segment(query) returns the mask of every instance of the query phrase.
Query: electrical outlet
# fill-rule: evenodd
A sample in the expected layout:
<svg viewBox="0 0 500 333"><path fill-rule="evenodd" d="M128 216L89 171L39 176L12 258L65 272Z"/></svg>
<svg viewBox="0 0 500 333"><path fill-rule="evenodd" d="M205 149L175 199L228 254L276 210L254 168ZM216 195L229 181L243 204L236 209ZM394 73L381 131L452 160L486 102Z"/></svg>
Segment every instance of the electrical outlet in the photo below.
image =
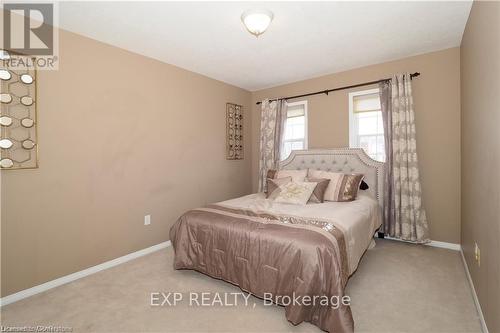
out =
<svg viewBox="0 0 500 333"><path fill-rule="evenodd" d="M150 225L151 223L151 215L145 215L144 220L144 225Z"/></svg>

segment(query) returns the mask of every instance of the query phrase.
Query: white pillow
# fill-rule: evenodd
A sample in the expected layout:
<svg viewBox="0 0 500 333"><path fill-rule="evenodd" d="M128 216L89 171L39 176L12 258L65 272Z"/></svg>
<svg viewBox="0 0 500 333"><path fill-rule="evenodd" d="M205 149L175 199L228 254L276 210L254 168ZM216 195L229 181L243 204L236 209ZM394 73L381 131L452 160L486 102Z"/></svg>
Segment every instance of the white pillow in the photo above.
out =
<svg viewBox="0 0 500 333"><path fill-rule="evenodd" d="M304 182L307 175L308 171L307 169L303 170L278 170L276 176L273 178L279 178L292 177L292 181L295 182Z"/></svg>
<svg viewBox="0 0 500 333"><path fill-rule="evenodd" d="M306 205L317 184L316 182L290 182L280 186L281 191L275 199L275 202L279 203L283 203L301 205Z"/></svg>
<svg viewBox="0 0 500 333"><path fill-rule="evenodd" d="M308 178L319 178L330 179L328 186L324 194L324 200L329 201L336 201L336 194L341 182L343 177L343 173L338 173L319 170L308 169Z"/></svg>

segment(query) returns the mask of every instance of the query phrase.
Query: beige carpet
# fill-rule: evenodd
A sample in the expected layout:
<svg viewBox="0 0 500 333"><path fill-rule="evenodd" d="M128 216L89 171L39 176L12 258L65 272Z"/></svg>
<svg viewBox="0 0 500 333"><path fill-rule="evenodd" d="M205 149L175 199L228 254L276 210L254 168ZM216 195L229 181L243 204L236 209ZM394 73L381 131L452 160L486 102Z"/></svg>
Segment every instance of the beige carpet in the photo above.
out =
<svg viewBox="0 0 500 333"><path fill-rule="evenodd" d="M150 292L182 292L199 291L240 292L237 287L192 271L173 271L172 266L173 250L169 248L4 307L2 311L2 326L48 325L73 327L73 331L96 332L262 332L321 332L316 327L304 322L296 327L286 321L283 307L264 306L261 300L251 297L249 305L244 307L242 300L236 307L189 307L186 302L174 307L150 307ZM480 325L459 252L384 240L377 240L377 247L366 253L357 271L348 283L347 292L352 298L352 308L357 332L481 332Z"/></svg>

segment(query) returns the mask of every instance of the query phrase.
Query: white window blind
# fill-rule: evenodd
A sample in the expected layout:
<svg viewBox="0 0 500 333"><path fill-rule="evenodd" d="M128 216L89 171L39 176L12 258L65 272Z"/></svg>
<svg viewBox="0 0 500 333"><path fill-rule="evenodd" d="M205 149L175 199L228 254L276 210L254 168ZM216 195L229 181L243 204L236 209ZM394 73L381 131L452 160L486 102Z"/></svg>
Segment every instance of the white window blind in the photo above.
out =
<svg viewBox="0 0 500 333"><path fill-rule="evenodd" d="M354 107L353 111L356 113L381 111L380 99L378 92L376 93L372 93L364 95L353 96L353 103Z"/></svg>

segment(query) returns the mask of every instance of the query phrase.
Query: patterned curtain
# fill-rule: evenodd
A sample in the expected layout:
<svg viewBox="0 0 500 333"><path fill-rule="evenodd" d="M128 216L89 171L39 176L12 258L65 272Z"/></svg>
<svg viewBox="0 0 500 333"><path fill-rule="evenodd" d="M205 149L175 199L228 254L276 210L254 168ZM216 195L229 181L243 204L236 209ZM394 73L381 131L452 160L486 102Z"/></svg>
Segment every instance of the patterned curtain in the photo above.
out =
<svg viewBox="0 0 500 333"><path fill-rule="evenodd" d="M384 82L380 84L380 94L385 136L386 162L386 179L384 189L384 232L392 237L418 243L425 243L429 241L426 214L422 202L422 192L420 183L416 145L416 134L410 73L395 75L390 82Z"/></svg>
<svg viewBox="0 0 500 333"><path fill-rule="evenodd" d="M260 145L259 178L259 191L265 191L267 170L272 169L277 169L279 165L281 148L287 112L287 105L285 100L280 100L269 102L269 100L264 100L261 104L262 107L261 112Z"/></svg>

